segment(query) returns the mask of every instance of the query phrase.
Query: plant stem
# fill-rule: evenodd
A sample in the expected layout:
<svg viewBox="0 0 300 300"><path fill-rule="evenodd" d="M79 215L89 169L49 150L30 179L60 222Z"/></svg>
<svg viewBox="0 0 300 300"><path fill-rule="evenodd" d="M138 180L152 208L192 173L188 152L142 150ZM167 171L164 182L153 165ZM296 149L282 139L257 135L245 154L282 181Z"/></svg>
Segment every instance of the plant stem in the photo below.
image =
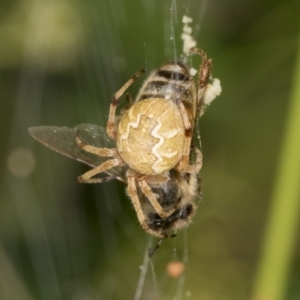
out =
<svg viewBox="0 0 300 300"><path fill-rule="evenodd" d="M269 219L267 224L266 235L262 251L262 255L254 288L253 300L276 300L283 299L290 267L293 249L295 244L297 226L298 222L297 218L299 213L300 195L300 40L299 38L298 52L294 80L288 112L286 125L286 129L279 161L272 199Z"/></svg>

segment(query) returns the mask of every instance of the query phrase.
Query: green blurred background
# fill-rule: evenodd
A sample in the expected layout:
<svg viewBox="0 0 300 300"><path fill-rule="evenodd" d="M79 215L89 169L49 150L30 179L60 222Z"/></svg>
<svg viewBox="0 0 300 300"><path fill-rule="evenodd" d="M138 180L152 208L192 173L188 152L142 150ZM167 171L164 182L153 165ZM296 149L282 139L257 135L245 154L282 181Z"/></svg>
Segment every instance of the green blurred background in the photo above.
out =
<svg viewBox="0 0 300 300"><path fill-rule="evenodd" d="M72 127L79 123L93 123L105 126L112 94L135 72L145 67L152 70L173 57L172 21L174 25L176 52L181 53L182 16L187 13L193 18L193 35L202 49L213 59L213 76L221 79L223 94L215 100L201 119L199 124L204 155L204 164L201 174L204 199L191 226L172 240L165 241L153 259L161 299L191 299L252 299L260 267L260 256L263 248L278 164L281 154L293 84L298 82L294 75L298 46L300 1L205 1L105 0L101 1L57 0L0 0L0 138L0 299L133 299L140 275L140 269L149 238L140 227L122 183L114 182L98 185L79 185L75 178L87 170L86 166L57 154L39 144L30 137L26 129L31 126L52 125ZM291 250L287 258L286 285L282 296L261 299L300 299L300 244L298 223L291 238ZM165 266L175 258L182 260L189 251L184 278L178 281L168 277ZM141 299L155 299L156 287L149 267ZM134 96L142 83L142 78L129 89ZM195 67L200 63L200 58L194 58ZM173 21L169 16L173 6Z"/></svg>

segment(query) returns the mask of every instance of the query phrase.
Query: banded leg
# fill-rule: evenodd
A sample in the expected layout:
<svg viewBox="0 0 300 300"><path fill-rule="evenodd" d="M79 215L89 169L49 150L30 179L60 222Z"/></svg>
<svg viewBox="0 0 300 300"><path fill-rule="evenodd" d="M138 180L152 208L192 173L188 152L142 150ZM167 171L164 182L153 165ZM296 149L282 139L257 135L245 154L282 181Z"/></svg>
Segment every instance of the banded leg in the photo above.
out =
<svg viewBox="0 0 300 300"><path fill-rule="evenodd" d="M92 153L101 157L113 157L113 159L108 160L104 162L100 165L78 177L78 181L81 183L98 183L109 180L109 178L114 178L111 176L109 177L104 179L100 178L91 178L94 176L98 174L106 171L116 166L123 165L124 163L122 159L119 156L116 149L102 148L100 148L96 147L83 143L79 137L79 130L76 134L75 140L78 146L82 149L87 152Z"/></svg>
<svg viewBox="0 0 300 300"><path fill-rule="evenodd" d="M137 73L130 78L120 89L121 90L117 91L113 97L110 107L109 115L106 129L107 133L110 138L115 139L117 130L116 129L115 118L115 114L117 105L120 98L132 83L147 70L143 69Z"/></svg>
<svg viewBox="0 0 300 300"><path fill-rule="evenodd" d="M195 167L191 165L189 165L190 151L191 144L192 138L192 126L189 119L186 109L181 101L178 101L178 106L181 112L185 129L185 139L183 153L181 158L177 166L175 167L178 171L183 172L191 173L195 172Z"/></svg>
<svg viewBox="0 0 300 300"><path fill-rule="evenodd" d="M77 135L75 139L75 140L78 146L85 151L90 153L95 154L102 157L115 157L117 152L116 149L102 148L100 148L83 143Z"/></svg>
<svg viewBox="0 0 300 300"><path fill-rule="evenodd" d="M195 152L195 157L196 155L195 162L195 163L191 165L187 165L186 169L181 172L192 173L199 173L202 167L202 162L203 156L201 151L197 147L193 146L191 147Z"/></svg>
<svg viewBox="0 0 300 300"><path fill-rule="evenodd" d="M196 147L191 147L193 148L195 152L196 158L195 164L191 165L188 164L185 169L186 170L179 170L178 168L178 171L180 171L188 173L199 173L202 167L202 162L203 156L201 151Z"/></svg>
<svg viewBox="0 0 300 300"><path fill-rule="evenodd" d="M201 116L204 113L205 109L205 105L203 99L206 88L208 84L208 80L210 79L211 72L210 74L212 59L209 59L204 51L198 48L194 47L190 49L190 53L195 53L201 56L202 58L202 62L199 68L198 77L198 91L197 95L198 99L197 110L197 116Z"/></svg>
<svg viewBox="0 0 300 300"><path fill-rule="evenodd" d="M81 183L98 183L103 182L103 179L99 178L91 178L94 176L98 174L106 171L112 168L120 165L120 160L117 158L113 158L115 159L108 160L104 162L100 165L89 171L78 177L78 181ZM107 180L105 179L104 179L105 181Z"/></svg>
<svg viewBox="0 0 300 300"><path fill-rule="evenodd" d="M160 238L164 238L164 236L163 236L149 228L148 224L147 223L146 218L141 206L137 193L136 185L134 176L128 176L128 186L127 188L128 194L131 200L137 215L138 219L139 222L144 231L145 231L154 236Z"/></svg>
<svg viewBox="0 0 300 300"><path fill-rule="evenodd" d="M102 157L115 157L117 154L117 150L113 148L114 149L106 148L101 148L89 145L83 142L79 137L80 131L77 131L76 133L75 140L76 144L82 149L87 152L95 154Z"/></svg>
<svg viewBox="0 0 300 300"><path fill-rule="evenodd" d="M205 52L198 48L194 47L190 49L190 53L195 53L201 56L202 58L202 62L199 68L198 83L200 88L204 88L207 84L208 81L210 77L210 73L212 61L212 59L208 59L208 58Z"/></svg>

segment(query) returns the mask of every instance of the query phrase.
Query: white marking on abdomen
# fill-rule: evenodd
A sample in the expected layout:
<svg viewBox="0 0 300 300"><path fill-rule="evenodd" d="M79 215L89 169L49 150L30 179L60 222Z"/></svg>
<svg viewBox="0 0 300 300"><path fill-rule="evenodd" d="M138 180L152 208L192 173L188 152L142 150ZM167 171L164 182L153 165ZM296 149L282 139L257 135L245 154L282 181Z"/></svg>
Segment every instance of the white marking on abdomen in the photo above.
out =
<svg viewBox="0 0 300 300"><path fill-rule="evenodd" d="M160 164L163 160L162 156L163 157L165 157L170 158L174 156L179 152L177 151L170 152L168 153L164 153L160 154L158 151L158 150L163 143L165 142L165 138L158 134L158 130L161 128L162 124L158 119L158 126L157 124L151 132L151 134L152 136L159 139L159 142L153 146L152 151L153 154L157 159L153 165L152 164L152 169L157 173L161 173L161 168ZM176 130L172 130L167 136L167 138L170 138L176 135L179 132Z"/></svg>
<svg viewBox="0 0 300 300"><path fill-rule="evenodd" d="M175 151L167 153L161 153L161 155L158 151L159 147L165 142L165 138L158 134L158 130L161 128L162 124L159 119L158 122L158 126L157 124L151 132L152 136L159 139L159 142L153 146L152 151L153 154L157 159L153 165L152 164L152 169L158 174L162 172L160 164L163 160L162 156L163 157L170 158L174 156L179 152ZM167 139L171 138L177 135L178 133L178 129L174 129L169 131L170 132L164 134ZM159 117L163 117L166 113L167 114L169 109L168 109Z"/></svg>
<svg viewBox="0 0 300 300"><path fill-rule="evenodd" d="M159 173L159 165L163 160L161 156L157 151L160 146L164 143L165 139L156 132L161 128L162 124L158 119L158 126L157 124L151 132L151 135L154 137L159 139L159 142L153 146L152 151L153 154L157 159L153 165L152 164L152 169L157 173Z"/></svg>
<svg viewBox="0 0 300 300"><path fill-rule="evenodd" d="M125 140L128 139L130 132L130 127L134 128L136 129L139 125L142 114L143 113L141 113L137 115L137 119L136 122L129 122L127 125L126 131L125 133L121 135L121 140ZM124 150L122 149L124 148L120 149L120 151Z"/></svg>

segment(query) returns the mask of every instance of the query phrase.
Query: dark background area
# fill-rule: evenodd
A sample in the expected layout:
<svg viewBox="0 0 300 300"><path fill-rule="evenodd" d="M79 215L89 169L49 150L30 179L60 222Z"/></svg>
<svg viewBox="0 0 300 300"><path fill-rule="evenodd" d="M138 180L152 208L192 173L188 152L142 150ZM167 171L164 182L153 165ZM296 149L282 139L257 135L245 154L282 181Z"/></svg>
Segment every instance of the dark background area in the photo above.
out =
<svg viewBox="0 0 300 300"><path fill-rule="evenodd" d="M31 126L51 125L72 127L80 123L92 123L105 126L111 97L125 81L142 68L154 69L173 57L170 10L173 1L132 0L78 1L63 0L49 1L8 1L0 0L0 138L0 299L132 299L140 276L140 267L149 238L139 225L131 204L124 191L125 185L117 181L96 185L79 185L75 179L89 168L57 154L39 144L30 137L26 129ZM221 80L223 92L211 105L199 122L204 160L201 175L204 198L191 226L174 240L165 241L153 259L162 299L173 299L178 281L167 277L166 266L176 255L180 260L188 250L183 299L250 299L256 276L282 142L294 75L299 25L299 1L192 1L177 1L173 16L176 52L181 53L182 16L187 12L193 19L193 34L200 48L204 49L213 60L213 75ZM299 234L298 230L284 299L300 299L300 277ZM149 268L142 299L154 299L155 288ZM140 79L129 88L132 95L136 94L144 79ZM194 57L194 66L199 66L200 58Z"/></svg>

